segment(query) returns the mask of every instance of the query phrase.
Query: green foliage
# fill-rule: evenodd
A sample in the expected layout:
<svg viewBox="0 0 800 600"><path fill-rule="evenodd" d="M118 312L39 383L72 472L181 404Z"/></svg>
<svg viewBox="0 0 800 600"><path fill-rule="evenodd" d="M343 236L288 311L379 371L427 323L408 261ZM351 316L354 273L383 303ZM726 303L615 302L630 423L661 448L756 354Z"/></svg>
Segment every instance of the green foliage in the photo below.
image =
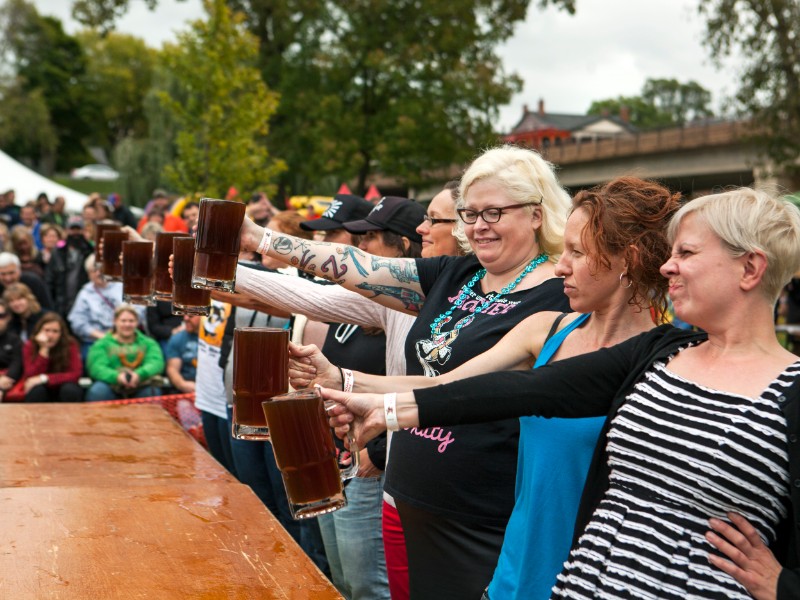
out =
<svg viewBox="0 0 800 600"><path fill-rule="evenodd" d="M738 76L739 86L734 99L735 106L742 115L752 118L760 130L755 138L769 158L777 165L796 175L800 170L797 160L800 153L800 37L797 32L800 21L800 0L700 0L699 12L706 20L706 44L717 64L721 67L727 58L734 54L742 64Z"/></svg>
<svg viewBox="0 0 800 600"><path fill-rule="evenodd" d="M87 56L86 90L93 100L93 107L91 141L95 145L103 147L110 152L115 145L127 136L143 137L147 132L147 122L144 111L144 98L151 86L157 52L147 47L143 41L132 36L113 33L102 35L93 30L87 30L77 35Z"/></svg>
<svg viewBox="0 0 800 600"><path fill-rule="evenodd" d="M127 12L129 3L128 0L74 0L72 7L72 15L75 20L91 28L95 28L105 34L112 29L115 22ZM152 10L157 4L157 0L144 0L146 5Z"/></svg>
<svg viewBox="0 0 800 600"><path fill-rule="evenodd" d="M91 97L86 94L85 84L86 58L78 41L65 33L60 22L56 19L39 15L34 6L25 0L8 0L0 12L0 18L3 41L3 54L8 57L9 69L18 79L17 84L21 93L32 95L37 90L49 113L49 120L58 140L58 166L66 168L89 158L82 143L90 130L87 117L91 106Z"/></svg>
<svg viewBox="0 0 800 600"><path fill-rule="evenodd" d="M176 156L163 173L172 186L184 193L201 193L221 198L232 185L240 190L267 189L283 167L280 161L271 160L262 141L269 131L268 123L277 106L278 96L267 89L255 64L258 51L258 42L243 26L241 15L233 15L222 0L206 0L205 4L209 17L208 21L195 21L188 32L179 35L177 44L165 46L161 59L169 84L155 93L174 124Z"/></svg>
<svg viewBox="0 0 800 600"><path fill-rule="evenodd" d="M261 41L261 68L267 82L281 93L281 103L269 140L270 146L285 157L290 167L282 183L296 193L317 189L322 180L336 174L342 180L357 178L357 189L364 192L369 177L377 171L397 177L412 186L427 183L435 170L470 160L476 149L495 140L492 124L500 108L522 85L518 77L505 73L494 48L512 34L514 25L525 18L529 0L472 0L455 3L445 0L292 0L277 3L264 0L236 0L231 3L246 12L248 25ZM572 2L557 3L574 11Z"/></svg>
<svg viewBox="0 0 800 600"><path fill-rule="evenodd" d="M39 168L48 167L52 171L58 139L50 118L50 114L41 89L25 90L21 79L13 79L0 88L0 149L21 161Z"/></svg>
<svg viewBox="0 0 800 600"><path fill-rule="evenodd" d="M340 0L227 0L228 7L244 15L244 24L259 40L257 60L264 82L281 96L266 142L273 154L283 157L290 167L281 178L281 194L322 191L333 182L358 178L357 188L363 192L371 175L378 172L399 178L412 186L427 183L435 170L471 159L476 149L495 141L492 124L502 107L521 86L519 78L504 71L494 48L512 34L515 25L524 19L531 0ZM224 116L232 119L230 104L220 97L212 101L223 109L200 112L188 105L180 107L183 92L175 91L173 104L166 104L175 118L179 160L169 171L172 181L183 186L190 184L180 173L220 168L208 160L202 139L212 144L211 127ZM73 0L73 15L84 23L107 30L126 9L129 0ZM169 64L177 79L202 86L214 80L208 60L217 60L219 54L203 51L186 65ZM574 14L575 0L537 0L537 7L554 5ZM195 33L178 44L190 48L203 33L195 27ZM227 164L237 163L229 156Z"/></svg>
<svg viewBox="0 0 800 600"><path fill-rule="evenodd" d="M678 126L694 119L711 116L713 114L709 107L711 100L711 93L696 82L681 83L674 79L649 79L645 82L641 96L621 96L617 98L595 101L590 106L588 114L607 114L619 117L623 108L627 109L631 124L641 129L647 129L670 126Z"/></svg>

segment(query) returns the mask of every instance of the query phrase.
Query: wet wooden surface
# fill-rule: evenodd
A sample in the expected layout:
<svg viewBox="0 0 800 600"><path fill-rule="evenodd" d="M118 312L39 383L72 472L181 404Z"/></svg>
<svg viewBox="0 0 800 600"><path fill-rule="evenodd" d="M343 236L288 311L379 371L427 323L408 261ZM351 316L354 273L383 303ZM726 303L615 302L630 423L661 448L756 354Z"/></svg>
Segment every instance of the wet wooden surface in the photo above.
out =
<svg viewBox="0 0 800 600"><path fill-rule="evenodd" d="M2 404L0 412L0 597L16 599L121 599L126 598L246 599L339 599L339 595L247 486L240 484L185 433L161 408L153 406L122 406Z"/></svg>

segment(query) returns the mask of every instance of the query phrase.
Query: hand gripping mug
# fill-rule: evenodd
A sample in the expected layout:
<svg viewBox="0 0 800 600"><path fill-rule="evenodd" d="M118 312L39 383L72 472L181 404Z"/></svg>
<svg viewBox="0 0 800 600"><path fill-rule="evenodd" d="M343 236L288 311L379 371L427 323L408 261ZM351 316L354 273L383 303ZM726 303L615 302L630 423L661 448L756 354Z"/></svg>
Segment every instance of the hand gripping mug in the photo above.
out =
<svg viewBox="0 0 800 600"><path fill-rule="evenodd" d="M356 476L359 468L359 453L353 437L349 434L350 452L353 460L348 467L340 470L333 432L328 423L326 407L318 390L309 388L274 397L262 403L270 434L274 454L286 491L292 516L296 520L308 518L335 511L347 505L342 482Z"/></svg>

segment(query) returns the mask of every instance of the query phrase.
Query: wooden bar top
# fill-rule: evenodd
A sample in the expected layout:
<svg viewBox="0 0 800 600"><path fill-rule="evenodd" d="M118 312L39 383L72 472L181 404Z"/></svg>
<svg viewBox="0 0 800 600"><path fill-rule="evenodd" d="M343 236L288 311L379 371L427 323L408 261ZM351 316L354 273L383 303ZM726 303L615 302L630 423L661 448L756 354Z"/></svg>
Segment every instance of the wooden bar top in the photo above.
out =
<svg viewBox="0 0 800 600"><path fill-rule="evenodd" d="M0 597L18 600L63 599L235 599L336 600L342 597L247 486L240 484L174 423L164 410L155 406L93 406L89 404L0 404Z"/></svg>
<svg viewBox="0 0 800 600"><path fill-rule="evenodd" d="M76 485L150 485L159 480L210 481L222 480L237 481L198 444L158 405L39 404L0 404L0 486Z"/></svg>

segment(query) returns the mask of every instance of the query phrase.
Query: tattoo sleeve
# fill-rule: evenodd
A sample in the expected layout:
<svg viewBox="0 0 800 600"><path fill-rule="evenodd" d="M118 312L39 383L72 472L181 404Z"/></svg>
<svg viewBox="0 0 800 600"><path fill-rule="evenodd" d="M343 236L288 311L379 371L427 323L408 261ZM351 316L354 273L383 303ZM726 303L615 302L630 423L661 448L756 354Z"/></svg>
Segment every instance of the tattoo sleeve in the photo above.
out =
<svg viewBox="0 0 800 600"><path fill-rule="evenodd" d="M356 286L357 288L373 292L375 297L383 295L399 300L403 305L407 309L414 312L420 312L423 302L421 295L413 290L407 288L396 286L374 285L366 283L361 283Z"/></svg>

